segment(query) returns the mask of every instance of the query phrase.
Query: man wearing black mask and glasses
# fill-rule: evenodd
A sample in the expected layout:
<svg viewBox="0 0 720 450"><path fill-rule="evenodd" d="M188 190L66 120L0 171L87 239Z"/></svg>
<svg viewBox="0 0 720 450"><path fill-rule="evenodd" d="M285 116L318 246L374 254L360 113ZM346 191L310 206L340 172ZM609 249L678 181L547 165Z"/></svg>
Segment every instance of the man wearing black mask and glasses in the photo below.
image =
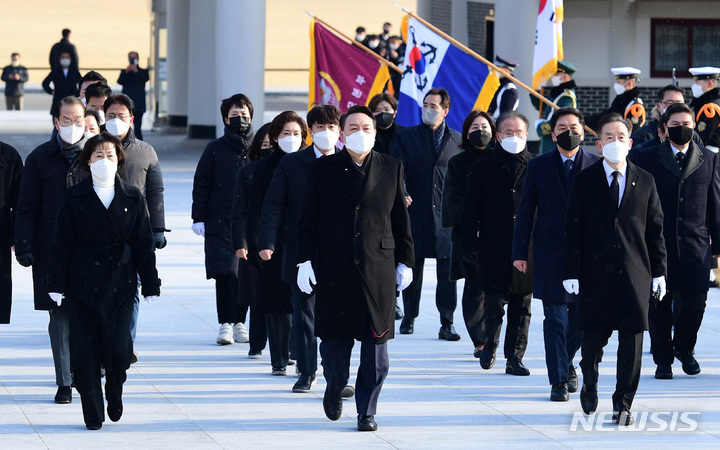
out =
<svg viewBox="0 0 720 450"><path fill-rule="evenodd" d="M720 181L718 173L719 156L692 141L693 131L695 125L692 110L682 102L667 107L665 131L668 137L661 145L641 151L636 158L637 165L652 174L655 179L664 215L664 235L667 246L667 296L651 303L649 314L649 325L654 361L657 365L655 377L659 379L673 379L672 364L675 357L681 361L683 371L690 376L700 373L700 367L694 356L694 349L704 312L707 296L711 253L715 258L720 252Z"/></svg>

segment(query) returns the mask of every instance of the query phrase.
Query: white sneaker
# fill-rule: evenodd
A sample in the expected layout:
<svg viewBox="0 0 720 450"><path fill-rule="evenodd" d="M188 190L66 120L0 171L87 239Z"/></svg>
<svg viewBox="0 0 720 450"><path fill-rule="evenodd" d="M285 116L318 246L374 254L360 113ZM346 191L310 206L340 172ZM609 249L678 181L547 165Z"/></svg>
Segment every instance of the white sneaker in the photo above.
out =
<svg viewBox="0 0 720 450"><path fill-rule="evenodd" d="M228 323L223 323L220 327L219 333L216 342L220 345L228 345L233 344L233 330L232 326Z"/></svg>
<svg viewBox="0 0 720 450"><path fill-rule="evenodd" d="M240 343L249 343L249 336L245 326L243 323L238 323L233 326L233 338L235 342Z"/></svg>

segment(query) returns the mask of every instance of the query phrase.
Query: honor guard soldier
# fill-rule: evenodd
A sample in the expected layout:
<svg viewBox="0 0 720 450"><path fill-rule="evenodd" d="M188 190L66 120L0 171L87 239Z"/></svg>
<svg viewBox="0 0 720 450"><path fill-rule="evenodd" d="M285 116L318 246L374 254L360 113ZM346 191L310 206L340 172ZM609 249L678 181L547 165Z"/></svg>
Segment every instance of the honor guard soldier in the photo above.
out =
<svg viewBox="0 0 720 450"><path fill-rule="evenodd" d="M555 75L550 78L550 84L541 90L541 94L561 108L570 107L577 108L576 86L575 81L571 78L577 69L570 61L560 61ZM550 152L556 148L556 143L552 140L550 123L554 110L553 108L539 101L536 97L531 95L530 98L533 105L540 113L540 117L535 123L537 133L541 140L541 153ZM548 96L547 89L550 88Z"/></svg>
<svg viewBox="0 0 720 450"><path fill-rule="evenodd" d="M615 81L613 88L617 95L609 108L598 114L586 116L586 124L595 131L601 117L614 112L620 114L631 122L634 132L644 125L646 118L646 112L642 99L639 98L638 77L642 71L632 67L619 67L610 69L615 77Z"/></svg>
<svg viewBox="0 0 720 450"><path fill-rule="evenodd" d="M519 103L519 96L516 85L508 78L504 72L499 71L500 85L495 94L488 109L488 114L490 114L494 121L504 112L517 110ZM495 61L500 68L505 69L508 73L512 73L519 63L501 56L497 54Z"/></svg>
<svg viewBox="0 0 720 450"><path fill-rule="evenodd" d="M720 126L720 88L717 87L720 80L720 68L714 67L700 67L688 69L694 78L695 82L692 86L692 93L695 98L690 105L694 110L696 114L696 131L700 136L705 146L713 152L717 153L720 146L720 131L717 130Z"/></svg>

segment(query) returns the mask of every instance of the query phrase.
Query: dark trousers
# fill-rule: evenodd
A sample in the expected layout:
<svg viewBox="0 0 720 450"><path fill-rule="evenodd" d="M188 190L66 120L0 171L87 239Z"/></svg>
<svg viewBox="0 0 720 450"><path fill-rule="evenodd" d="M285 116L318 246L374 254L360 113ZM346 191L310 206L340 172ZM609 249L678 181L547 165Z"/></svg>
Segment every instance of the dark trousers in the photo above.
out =
<svg viewBox="0 0 720 450"><path fill-rule="evenodd" d="M362 415L375 415L379 396L385 379L389 370L389 360L386 343L376 345L374 337L368 337L361 342L360 364L358 370L355 389L355 395L357 414ZM327 383L327 391L337 396L347 384L349 379L351 353L355 342L355 339L322 339L320 345L320 352L322 359L323 373Z"/></svg>
<svg viewBox="0 0 720 450"><path fill-rule="evenodd" d="M292 314L276 313L265 313L265 319L271 359L272 368L285 368L288 364L290 348L292 320Z"/></svg>
<svg viewBox="0 0 720 450"><path fill-rule="evenodd" d="M48 330L55 369L56 379L57 386L70 386L72 383L72 378L70 364L70 344L69 340L70 326L70 320L67 310L63 308L49 309L50 322L49 320Z"/></svg>
<svg viewBox="0 0 720 450"><path fill-rule="evenodd" d="M300 373L308 375L314 375L317 370L317 360L318 348L317 339L314 333L315 299L314 293L310 295L304 293L300 290L295 282L293 281L291 301L293 308L293 316L292 327L294 347L294 354L296 357L298 369Z"/></svg>
<svg viewBox="0 0 720 450"><path fill-rule="evenodd" d="M250 322L248 331L249 337L249 345L251 353L258 353L265 349L268 338L267 337L267 330L266 326L265 315L258 306L250 306L249 309Z"/></svg>
<svg viewBox="0 0 720 450"><path fill-rule="evenodd" d="M143 116L145 112L144 110L136 110L134 113L134 133L137 138L141 140L145 140L143 139L142 128L142 122Z"/></svg>
<svg viewBox="0 0 720 450"><path fill-rule="evenodd" d="M618 336L617 366L616 373L616 388L612 397L614 410L618 411L622 408L630 410L636 392L639 385L642 357L643 332L620 330ZM599 374L599 364L602 360L603 354L603 349L607 344L613 330L585 330L582 341L582 358L580 365L583 375L583 384L591 388L597 385Z"/></svg>
<svg viewBox="0 0 720 450"><path fill-rule="evenodd" d="M484 344L487 338L485 326L485 318L484 307L485 295L481 288L478 278L474 277L472 278L466 278L462 298L462 306L464 321L469 334L475 347Z"/></svg>
<svg viewBox="0 0 720 450"><path fill-rule="evenodd" d="M82 407L84 420L86 424L99 424L104 422L104 405L101 381L100 363L94 367L80 369L73 371L76 388L81 398ZM122 403L122 395L123 385L126 380L126 370L112 370L105 373L106 382L105 387L105 394L108 404L108 409L111 410L118 408Z"/></svg>
<svg viewBox="0 0 720 450"><path fill-rule="evenodd" d="M6 110L23 110L23 96L17 95L10 95L12 96L5 95L6 103Z"/></svg>
<svg viewBox="0 0 720 450"><path fill-rule="evenodd" d="M237 278L230 276L220 275L215 277L216 281L216 305L219 324L230 323L228 324L244 323L245 317L245 308L238 308L238 283Z"/></svg>
<svg viewBox="0 0 720 450"><path fill-rule="evenodd" d="M504 313L504 306L508 304L508 319L504 344L504 357L508 359L515 358L522 359L526 350L531 314L531 294L508 294L487 294L485 298L485 325L487 336L485 346L496 345L499 341Z"/></svg>
<svg viewBox="0 0 720 450"><path fill-rule="evenodd" d="M436 259L437 286L436 287L436 305L439 312L442 325L452 324L454 314L457 304L457 290L455 281L450 281L450 258ZM404 312L406 318L411 319L417 318L419 314L419 307L422 290L423 280L424 258L416 258L413 270L413 281L403 292Z"/></svg>
<svg viewBox="0 0 720 450"><path fill-rule="evenodd" d="M569 369L577 352L580 348L583 334L578 328L579 316L578 301L567 303L559 303L548 301L543 301L543 310L544 314L543 329L546 363L550 385L554 385L568 382Z"/></svg>
<svg viewBox="0 0 720 450"><path fill-rule="evenodd" d="M651 301L649 313L649 328L653 353L653 359L656 364L671 365L674 360L674 349L684 353L691 353L694 349L706 306L707 292L674 292L668 291L664 298L660 302Z"/></svg>

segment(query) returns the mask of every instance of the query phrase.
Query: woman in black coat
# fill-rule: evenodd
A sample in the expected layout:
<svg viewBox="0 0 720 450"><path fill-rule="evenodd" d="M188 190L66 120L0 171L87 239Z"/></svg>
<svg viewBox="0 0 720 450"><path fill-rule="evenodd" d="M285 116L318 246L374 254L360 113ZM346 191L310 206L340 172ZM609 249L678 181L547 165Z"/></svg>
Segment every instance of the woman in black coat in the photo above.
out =
<svg viewBox="0 0 720 450"><path fill-rule="evenodd" d="M248 308L238 308L238 261L232 241L231 223L232 219L232 205L238 169L247 163L247 151L253 137L253 130L251 124L253 109L249 99L244 94L237 94L222 101L220 110L225 126L224 136L209 143L199 161L195 172L192 195L193 199L192 208L193 231L204 238L206 277L215 279L217 316L220 329L216 342L220 345L248 342L248 335L244 324Z"/></svg>
<svg viewBox="0 0 720 450"><path fill-rule="evenodd" d="M265 314L270 351L273 375L285 375L289 359L292 314L291 295L291 286L281 280L283 238L285 233L279 230L276 242L276 252L271 260L261 262L258 253L258 235L263 203L278 164L284 155L299 150L307 138L308 130L305 121L292 111L286 111L279 114L272 122L269 128L269 139L274 152L258 162L254 170L249 194L247 232L249 252L249 259L260 265L259 280L259 296L261 300L261 307Z"/></svg>
<svg viewBox="0 0 720 450"><path fill-rule="evenodd" d="M15 148L0 141L0 324L10 323L10 317L12 301L12 284L11 269L12 265L11 254L11 248L13 244L13 230L14 218L17 208L23 165L22 159Z"/></svg>
<svg viewBox="0 0 720 450"><path fill-rule="evenodd" d="M101 428L104 417L100 367L105 369L108 418L117 422L123 413L122 388L131 359L133 346L130 333L130 324L139 273L143 295L149 303L160 294L160 281L157 274L152 231L146 206L141 191L117 178L117 169L125 162L122 141L106 132L89 140L78 158L83 169L91 171L91 177L67 190L58 213L54 235L51 242L48 283L49 294L59 307L66 309L70 318L70 355L75 384L81 398L86 428L93 430Z"/></svg>
<svg viewBox="0 0 720 450"><path fill-rule="evenodd" d="M474 356L478 359L486 338L484 322L484 294L479 284L479 268L476 264L462 260L461 229L460 224L468 174L474 163L493 153L493 140L496 133L496 127L490 115L480 110L470 111L463 124L462 135L462 152L449 159L442 194L442 227L452 228L451 234L452 250L450 280L455 281L466 278L462 299L463 318L474 346Z"/></svg>
<svg viewBox="0 0 720 450"><path fill-rule="evenodd" d="M392 147L395 139L396 133L404 128L395 122L398 103L393 95L386 93L381 93L374 96L370 101L368 105L375 118L377 127L377 132L375 142L373 149L378 152L383 154L390 155L392 151Z"/></svg>
<svg viewBox="0 0 720 450"><path fill-rule="evenodd" d="M272 151L268 135L269 123L259 128L255 135L247 153L248 163L238 170L232 209L232 225L233 247L239 260L238 269L238 300L239 308L249 308L250 322L248 331L250 348L247 356L252 359L260 358L267 342L267 335L264 315L258 302L258 265L248 261L247 229L248 212L248 197L255 167L259 160L269 155Z"/></svg>

